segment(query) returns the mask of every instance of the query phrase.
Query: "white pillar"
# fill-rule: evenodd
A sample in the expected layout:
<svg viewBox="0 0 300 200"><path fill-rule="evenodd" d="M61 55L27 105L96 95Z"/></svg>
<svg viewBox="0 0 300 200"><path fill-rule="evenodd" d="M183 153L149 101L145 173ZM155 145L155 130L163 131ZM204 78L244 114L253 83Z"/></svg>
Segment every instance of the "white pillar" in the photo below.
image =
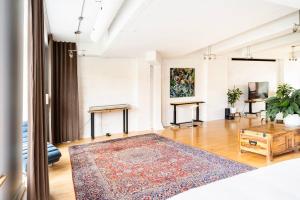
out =
<svg viewBox="0 0 300 200"><path fill-rule="evenodd" d="M151 129L154 130L161 130L163 129L162 122L162 113L161 109L162 105L162 97L161 92L162 94L161 75L162 71L161 70L161 62L160 55L155 51L150 51L152 52L147 52L146 56L146 60L149 64L150 70L150 111Z"/></svg>
<svg viewBox="0 0 300 200"><path fill-rule="evenodd" d="M161 130L163 129L162 122L162 89L161 72L161 64L158 64L153 67L153 97L152 101L153 107L153 129L156 130Z"/></svg>
<svg viewBox="0 0 300 200"><path fill-rule="evenodd" d="M0 0L0 22L1 26L0 33L0 108L0 174L6 175L7 179L3 186L0 189L0 199L3 200L16 199L22 185L22 166L21 159L22 151L21 134L22 112L22 64L23 22L24 5L22 0Z"/></svg>

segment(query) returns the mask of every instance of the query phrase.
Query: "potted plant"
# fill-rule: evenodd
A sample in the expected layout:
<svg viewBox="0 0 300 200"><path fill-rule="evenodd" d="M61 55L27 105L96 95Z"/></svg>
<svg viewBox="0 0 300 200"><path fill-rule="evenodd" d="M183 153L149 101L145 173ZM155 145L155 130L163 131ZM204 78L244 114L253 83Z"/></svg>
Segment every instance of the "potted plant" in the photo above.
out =
<svg viewBox="0 0 300 200"><path fill-rule="evenodd" d="M282 114L284 121L285 125L290 126L300 126L300 90L296 90L289 85L287 84L280 84L277 89L276 96L268 98L266 101L267 105L267 116L271 121L275 121L276 118L278 114Z"/></svg>
<svg viewBox="0 0 300 200"><path fill-rule="evenodd" d="M235 88L232 89L228 89L227 95L228 97L228 102L230 106L230 112L232 113L236 113L235 103L239 100L241 95L243 94L241 90L238 88L233 87Z"/></svg>

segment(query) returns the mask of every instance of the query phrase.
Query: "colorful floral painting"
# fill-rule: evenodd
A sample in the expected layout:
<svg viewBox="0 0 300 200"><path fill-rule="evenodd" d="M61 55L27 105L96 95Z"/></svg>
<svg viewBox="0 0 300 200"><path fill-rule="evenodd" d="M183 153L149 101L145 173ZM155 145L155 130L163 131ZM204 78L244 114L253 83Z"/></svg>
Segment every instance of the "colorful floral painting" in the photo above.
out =
<svg viewBox="0 0 300 200"><path fill-rule="evenodd" d="M195 68L171 68L170 71L170 96L171 98L184 97L188 97L195 96L195 89L194 91L195 83Z"/></svg>

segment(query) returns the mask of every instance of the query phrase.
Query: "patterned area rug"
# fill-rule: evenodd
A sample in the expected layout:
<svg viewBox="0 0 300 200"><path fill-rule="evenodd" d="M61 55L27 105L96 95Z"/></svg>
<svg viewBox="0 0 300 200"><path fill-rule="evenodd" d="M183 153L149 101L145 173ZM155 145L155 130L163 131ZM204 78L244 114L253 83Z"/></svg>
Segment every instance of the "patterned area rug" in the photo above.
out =
<svg viewBox="0 0 300 200"><path fill-rule="evenodd" d="M249 166L229 160L201 150L181 144L155 134L145 134L147 135L136 136L89 144L74 146L69 149L70 153L75 193L78 200L92 200L97 199L105 200L120 199L124 200L141 199L165 199L187 190L254 169Z"/></svg>

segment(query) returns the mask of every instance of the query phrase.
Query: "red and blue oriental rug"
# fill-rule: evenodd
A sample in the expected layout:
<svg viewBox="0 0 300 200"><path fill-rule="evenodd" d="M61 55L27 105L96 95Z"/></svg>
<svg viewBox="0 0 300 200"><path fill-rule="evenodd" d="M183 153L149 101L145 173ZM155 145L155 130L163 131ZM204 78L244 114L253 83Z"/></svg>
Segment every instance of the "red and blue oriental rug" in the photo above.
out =
<svg viewBox="0 0 300 200"><path fill-rule="evenodd" d="M226 159L205 151L181 144L155 134L142 135L119 139L70 147L70 155L72 168L74 187L77 200L113 200L118 199L123 200L142 199L146 200L155 199L165 199L187 190L254 169L249 166Z"/></svg>

